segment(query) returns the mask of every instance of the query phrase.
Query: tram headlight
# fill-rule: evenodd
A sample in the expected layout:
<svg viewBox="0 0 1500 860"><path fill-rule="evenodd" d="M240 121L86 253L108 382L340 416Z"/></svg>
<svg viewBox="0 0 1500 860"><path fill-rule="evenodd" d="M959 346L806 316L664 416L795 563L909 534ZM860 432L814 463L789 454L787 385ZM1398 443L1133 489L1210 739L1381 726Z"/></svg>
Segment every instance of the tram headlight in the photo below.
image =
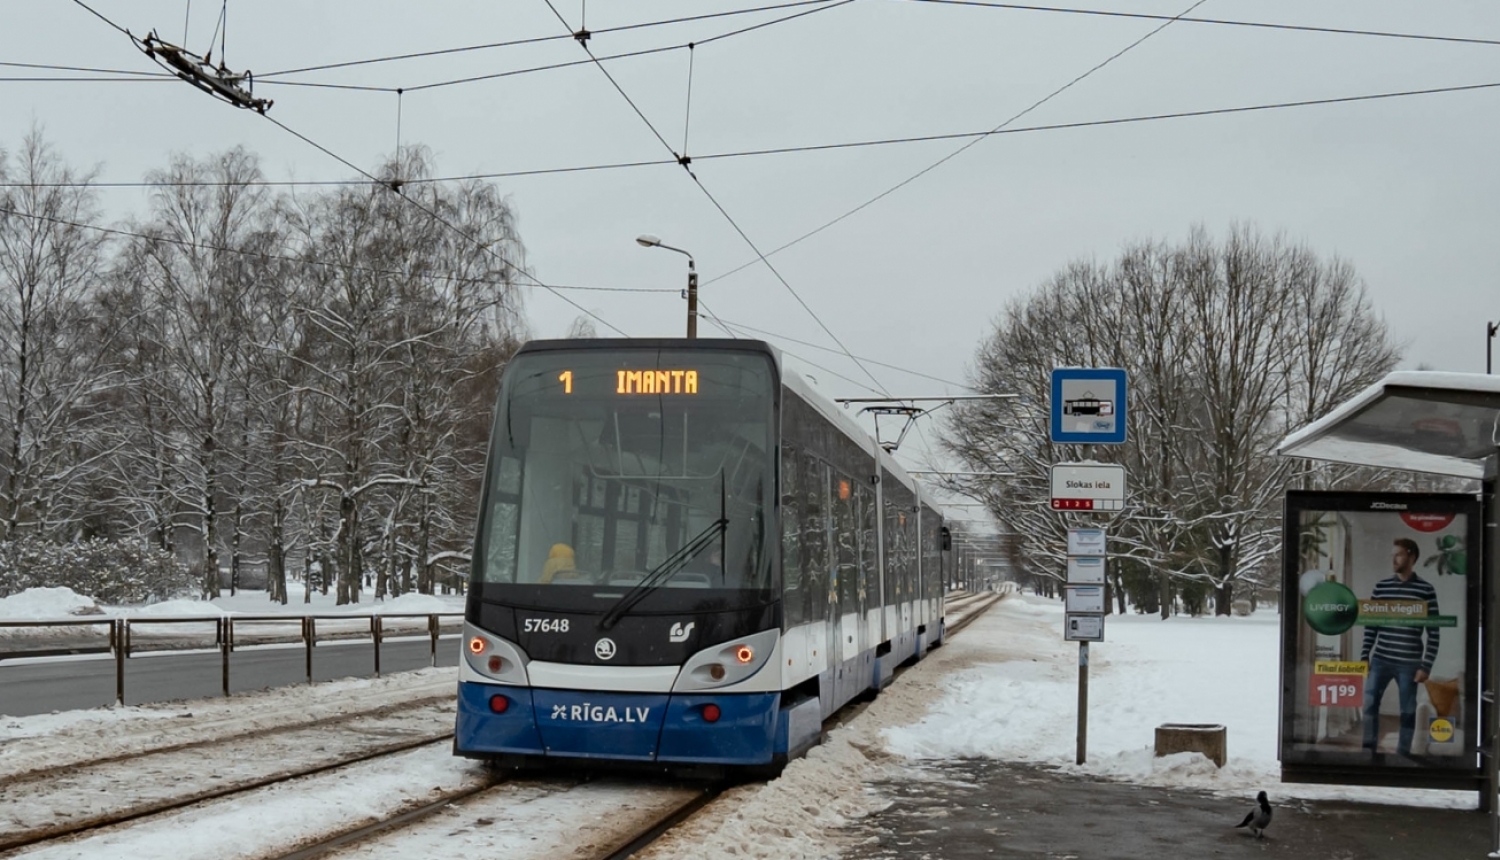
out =
<svg viewBox="0 0 1500 860"><path fill-rule="evenodd" d="M529 661L528 655L514 643L501 636L465 621L461 642L461 669L460 680L465 682L494 683L525 686L529 683L526 667Z"/></svg>
<svg viewBox="0 0 1500 860"><path fill-rule="evenodd" d="M733 639L706 648L692 655L684 664L673 687L673 692L680 693L724 688L747 680L758 673L776 653L781 630L772 629Z"/></svg>

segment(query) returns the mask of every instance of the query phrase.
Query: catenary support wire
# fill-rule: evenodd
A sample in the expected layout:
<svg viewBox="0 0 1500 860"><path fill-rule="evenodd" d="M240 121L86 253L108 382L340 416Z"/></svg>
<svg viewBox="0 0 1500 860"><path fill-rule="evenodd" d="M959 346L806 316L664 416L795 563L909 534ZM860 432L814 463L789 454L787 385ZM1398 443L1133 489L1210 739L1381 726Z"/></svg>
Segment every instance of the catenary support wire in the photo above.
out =
<svg viewBox="0 0 1500 860"><path fill-rule="evenodd" d="M1207 0L1197 0L1180 13L1046 95L1021 111L1008 118L992 129L991 133L998 133L1020 119L1117 60L1160 32L1175 21L1197 9ZM830 228L885 198L960 155L978 143L984 137L977 137L910 176L862 203L772 251L773 255L790 248ZM705 282L704 286L736 273L751 265L754 261L749 262Z"/></svg>

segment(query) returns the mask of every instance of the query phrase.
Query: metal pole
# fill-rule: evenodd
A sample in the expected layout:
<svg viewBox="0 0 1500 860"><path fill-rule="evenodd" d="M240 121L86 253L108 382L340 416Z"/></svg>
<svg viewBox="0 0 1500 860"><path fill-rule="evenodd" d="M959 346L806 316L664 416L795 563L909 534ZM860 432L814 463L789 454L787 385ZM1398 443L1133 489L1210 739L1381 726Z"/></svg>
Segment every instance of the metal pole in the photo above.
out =
<svg viewBox="0 0 1500 860"><path fill-rule="evenodd" d="M304 617L304 634L306 642L306 677L309 684L313 683L313 651L316 634L314 617Z"/></svg>
<svg viewBox="0 0 1500 860"><path fill-rule="evenodd" d="M222 694L227 697L230 693L229 689L230 667L230 655L233 634L232 619L226 616L220 620L222 632L221 637L222 669Z"/></svg>
<svg viewBox="0 0 1500 860"><path fill-rule="evenodd" d="M125 688L125 661L127 657L128 645L128 620L122 618L116 620L112 626L112 637L115 650L116 666L116 697L119 705L124 706Z"/></svg>
<svg viewBox="0 0 1500 860"><path fill-rule="evenodd" d="M1492 374L1492 352L1493 340L1500 331L1500 322L1487 322L1486 326L1487 330L1486 361L1486 374Z"/></svg>
<svg viewBox="0 0 1500 860"><path fill-rule="evenodd" d="M689 256L689 267L687 297L688 304L687 315L687 338L692 339L697 338L698 318L698 279L693 258Z"/></svg>
<svg viewBox="0 0 1500 860"><path fill-rule="evenodd" d="M381 662L382 616L374 613L371 617L371 631L374 644L374 673L377 678L381 675Z"/></svg>
<svg viewBox="0 0 1500 860"><path fill-rule="evenodd" d="M1082 766L1086 761L1087 733L1088 688L1089 643L1082 640L1079 644L1079 670L1078 709L1076 755L1076 764Z"/></svg>

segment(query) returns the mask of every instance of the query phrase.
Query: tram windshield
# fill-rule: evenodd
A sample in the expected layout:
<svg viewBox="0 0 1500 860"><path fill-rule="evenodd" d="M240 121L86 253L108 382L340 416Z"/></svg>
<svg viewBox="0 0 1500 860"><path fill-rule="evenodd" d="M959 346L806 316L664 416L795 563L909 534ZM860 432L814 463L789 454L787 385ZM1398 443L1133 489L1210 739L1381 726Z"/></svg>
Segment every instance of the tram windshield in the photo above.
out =
<svg viewBox="0 0 1500 860"><path fill-rule="evenodd" d="M772 588L771 542L775 531L767 526L774 486L772 443L775 377L769 355L723 349L593 349L522 352L506 368L491 450L475 575L477 585L504 584L590 590L603 599L630 590L717 589L763 592Z"/></svg>

